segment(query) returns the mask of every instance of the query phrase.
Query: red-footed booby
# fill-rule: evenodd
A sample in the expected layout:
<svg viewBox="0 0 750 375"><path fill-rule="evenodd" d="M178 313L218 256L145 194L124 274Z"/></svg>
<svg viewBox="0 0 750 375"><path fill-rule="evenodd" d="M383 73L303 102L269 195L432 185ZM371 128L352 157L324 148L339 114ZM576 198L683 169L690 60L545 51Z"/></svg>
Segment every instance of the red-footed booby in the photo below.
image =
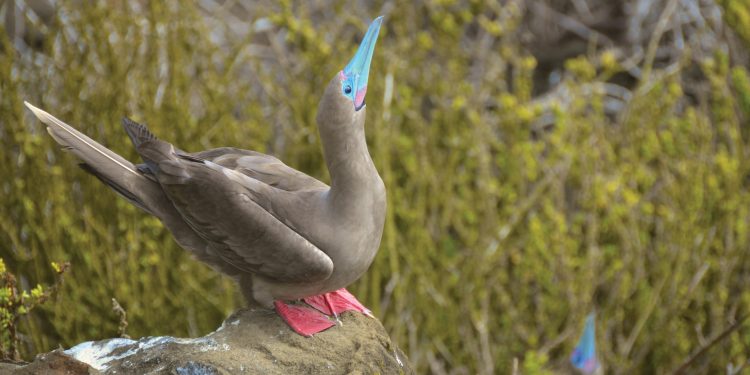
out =
<svg viewBox="0 0 750 375"><path fill-rule="evenodd" d="M365 97L370 64L382 21L382 15L372 22L353 59L328 83L319 105L317 119L325 159L331 178L331 187L284 164L277 158L257 152L227 147L192 153L183 152L168 142L158 139L145 127L126 118L122 123L144 164L134 164L44 111L26 103L35 116L46 125L49 133L61 146L81 159L81 166L136 206L159 218L180 245L200 260L237 280L243 294L251 305L273 307L297 333L309 336L335 325L330 317L347 310L370 312L344 289L360 277L372 263L380 244L386 208L385 188L369 154L365 139Z"/></svg>

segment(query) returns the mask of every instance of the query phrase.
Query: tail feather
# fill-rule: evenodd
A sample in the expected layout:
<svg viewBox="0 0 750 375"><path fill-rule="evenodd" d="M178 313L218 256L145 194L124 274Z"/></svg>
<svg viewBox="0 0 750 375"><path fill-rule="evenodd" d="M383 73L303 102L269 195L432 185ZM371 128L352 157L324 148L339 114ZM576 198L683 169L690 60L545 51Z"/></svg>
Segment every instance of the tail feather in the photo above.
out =
<svg viewBox="0 0 750 375"><path fill-rule="evenodd" d="M228 270L225 265L217 263L207 251L207 243L189 227L153 175L147 175L142 173L147 167L141 164L137 166L44 111L28 103L24 104L45 124L50 135L66 150L74 154L81 160L80 167L96 177L133 204L147 212L159 218L172 233L179 244L193 253L200 259L231 274L237 270ZM132 134L130 138L143 143L136 148L145 148L153 152L155 158L161 153L175 160L166 160L177 162L172 145L155 139L145 128L140 125L132 128L138 130Z"/></svg>
<svg viewBox="0 0 750 375"><path fill-rule="evenodd" d="M88 164L84 163L77 164L83 170L92 175L108 186L121 196L137 207L151 214L154 214L138 196L125 188L119 185L115 182L107 178L104 174L100 173L95 169Z"/></svg>
<svg viewBox="0 0 750 375"><path fill-rule="evenodd" d="M134 164L46 112L25 101L25 104L41 122L47 125L47 131L63 149L74 154L82 161L81 168L95 176L129 201L147 212L158 215L148 202L153 200L157 196L162 196L161 189L157 183L145 177Z"/></svg>
<svg viewBox="0 0 750 375"><path fill-rule="evenodd" d="M144 142L157 139L148 129L147 127L136 122L126 117L122 119L122 123L123 127L131 140L134 146L137 148Z"/></svg>
<svg viewBox="0 0 750 375"><path fill-rule="evenodd" d="M34 106L27 102L23 102L31 110L38 119L47 125L47 131L65 150L73 153L86 163L96 169L98 165L111 164L106 167L116 167L122 172L135 175L139 175L135 167L132 163L83 134L67 124L63 122L46 112Z"/></svg>
<svg viewBox="0 0 750 375"><path fill-rule="evenodd" d="M174 148L172 144L160 140L150 132L146 126L137 123L127 118L123 118L122 123L125 130L145 164L146 168L150 174L157 176L160 183L182 183L191 176L181 163L181 159L195 161L193 158Z"/></svg>

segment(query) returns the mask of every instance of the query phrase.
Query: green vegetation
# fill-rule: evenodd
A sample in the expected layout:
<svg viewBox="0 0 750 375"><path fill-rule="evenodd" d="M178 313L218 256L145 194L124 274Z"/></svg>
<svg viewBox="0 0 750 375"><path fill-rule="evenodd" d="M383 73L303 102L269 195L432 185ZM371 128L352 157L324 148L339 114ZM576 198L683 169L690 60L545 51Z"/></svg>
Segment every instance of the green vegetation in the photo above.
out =
<svg viewBox="0 0 750 375"><path fill-rule="evenodd" d="M750 3L741 1L723 0L718 0L725 12L725 18L727 22L748 45L750 45L750 28L746 25L750 25Z"/></svg>
<svg viewBox="0 0 750 375"><path fill-rule="evenodd" d="M711 57L685 56L674 70L657 67L635 85L620 111L612 115L604 83L622 73L622 59L606 49L566 61L561 94L544 101L533 97L537 61L521 45L516 31L523 17L516 5L439 1L401 4L387 16L373 63L368 94L367 130L371 153L388 189L388 215L381 250L369 272L349 289L374 311L420 372L509 373L515 362L526 375L564 370L587 313L596 309L599 359L617 373L662 373L673 370L742 315L750 313L750 167L750 81L747 68L734 64L718 49ZM381 9L352 9L340 0L329 6L339 17L308 5L258 5L241 23L252 28L264 17L270 29L236 38L229 27L230 10L217 10L212 19L195 5L155 2L101 2L86 8L64 1L51 23L37 26L44 38L38 51L17 52L6 34L0 34L0 259L27 285L54 282L50 261L64 259L73 265L57 297L20 318L23 357L86 340L117 336L121 317L110 308L114 297L127 312L128 335L199 335L211 331L242 302L231 281L189 258L157 220L138 210L76 167L74 158L64 154L22 104L24 99L43 108L131 160L138 160L118 122L123 115L147 123L156 135L190 151L227 145L273 153L294 167L327 181L314 119L318 100L326 82L348 61L369 20ZM750 327L740 327L695 362L696 370L716 373L750 358ZM731 19L750 27L739 6ZM700 77L701 86L685 79L685 71Z"/></svg>
<svg viewBox="0 0 750 375"><path fill-rule="evenodd" d="M68 262L61 265L54 262L50 263L58 278L57 282L51 287L44 287L38 283L31 291L18 290L16 277L6 269L4 262L0 257L0 360L8 360L17 361L21 359L18 346L20 340L17 328L20 317L27 314L36 307L47 301L59 287L62 280L62 276L69 268Z"/></svg>

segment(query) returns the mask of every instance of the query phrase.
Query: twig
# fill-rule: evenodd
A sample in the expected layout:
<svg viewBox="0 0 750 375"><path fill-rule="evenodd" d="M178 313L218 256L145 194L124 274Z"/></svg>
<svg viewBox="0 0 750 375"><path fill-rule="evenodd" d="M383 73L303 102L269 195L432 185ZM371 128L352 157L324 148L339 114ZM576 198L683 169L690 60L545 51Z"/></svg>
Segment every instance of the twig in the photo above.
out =
<svg viewBox="0 0 750 375"><path fill-rule="evenodd" d="M663 11L660 15L651 38L647 47L646 55L644 63L643 74L643 80L648 81L653 65L661 38L666 30L668 23L677 7L678 1L676 0L670 0Z"/></svg>
<svg viewBox="0 0 750 375"><path fill-rule="evenodd" d="M119 315L120 319L118 330L118 334L121 338L125 338L129 339L131 337L125 333L125 331L128 325L127 316L126 312L115 298L112 298L112 307L113 311Z"/></svg>
<svg viewBox="0 0 750 375"><path fill-rule="evenodd" d="M563 28L586 40L592 41L605 47L611 47L616 44L607 36L591 28L577 20L557 11L545 4L535 1L530 1L533 11L544 14L550 14L555 17L547 17ZM600 41L605 43L597 43Z"/></svg>
<svg viewBox="0 0 750 375"><path fill-rule="evenodd" d="M643 315L639 317L630 335L623 346L624 348L622 352L627 355L631 352L636 340L656 307L661 295L661 293L669 277L670 276L665 276L654 290L650 300Z"/></svg>
<svg viewBox="0 0 750 375"><path fill-rule="evenodd" d="M554 181L554 179L567 172L572 162L572 157L568 156L556 164L546 176L532 188L532 190L523 201L516 205L516 209L506 224L502 226L498 232L497 237L490 245L491 247L496 242L502 242L507 238L521 221L528 210L530 210L539 198Z"/></svg>
<svg viewBox="0 0 750 375"><path fill-rule="evenodd" d="M705 345L695 353L688 358L678 369L673 372L673 375L682 374L699 358L706 353L709 349L717 344L733 332L737 330L744 322L750 315L745 315L738 320L732 325L730 326L713 339L706 345Z"/></svg>
<svg viewBox="0 0 750 375"><path fill-rule="evenodd" d="M579 0L572 0L572 3L578 14L589 19L593 17L593 15L591 11L585 1Z"/></svg>
<svg viewBox="0 0 750 375"><path fill-rule="evenodd" d="M749 360L742 362L739 366L735 368L733 364L731 362L727 367L727 375L734 375L739 374L749 363L750 365L750 360Z"/></svg>

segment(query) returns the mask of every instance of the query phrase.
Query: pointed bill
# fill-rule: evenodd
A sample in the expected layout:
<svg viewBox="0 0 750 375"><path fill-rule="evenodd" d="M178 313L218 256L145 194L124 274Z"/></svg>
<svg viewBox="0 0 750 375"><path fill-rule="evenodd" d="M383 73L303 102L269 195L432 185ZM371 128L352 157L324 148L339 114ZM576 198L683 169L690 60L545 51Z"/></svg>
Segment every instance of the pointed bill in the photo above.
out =
<svg viewBox="0 0 750 375"><path fill-rule="evenodd" d="M573 366L584 374L593 374L599 366L599 363L596 355L595 336L595 316L593 313L588 315L585 324L583 333L570 359Z"/></svg>
<svg viewBox="0 0 750 375"><path fill-rule="evenodd" d="M384 17L380 16L371 23L355 55L342 72L342 81L346 79L351 86L351 92L345 92L345 94L351 97L357 110L363 107L366 93L370 66L381 25Z"/></svg>

